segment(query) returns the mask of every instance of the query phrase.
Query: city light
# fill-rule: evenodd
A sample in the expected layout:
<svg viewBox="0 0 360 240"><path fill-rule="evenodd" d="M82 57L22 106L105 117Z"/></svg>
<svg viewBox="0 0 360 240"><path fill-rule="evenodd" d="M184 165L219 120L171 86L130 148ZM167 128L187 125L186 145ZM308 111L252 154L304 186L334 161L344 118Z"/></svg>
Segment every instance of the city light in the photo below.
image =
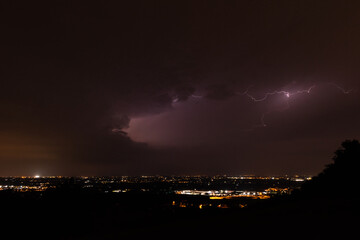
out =
<svg viewBox="0 0 360 240"><path fill-rule="evenodd" d="M310 176L255 176L251 175L229 176L144 176L95 177L83 177L45 176L35 175L34 176L0 177L0 190L9 190L25 192L26 191L45 191L49 189L53 189L68 183L79 186L79 188L89 190L96 189L96 191L109 192L116 194L121 194L134 192L152 192L157 191L186 196L195 196L206 197L213 200L218 199L244 198L265 199L271 196L276 195L290 194L293 189L300 187L303 182L310 180ZM250 189L255 187L259 189Z"/></svg>

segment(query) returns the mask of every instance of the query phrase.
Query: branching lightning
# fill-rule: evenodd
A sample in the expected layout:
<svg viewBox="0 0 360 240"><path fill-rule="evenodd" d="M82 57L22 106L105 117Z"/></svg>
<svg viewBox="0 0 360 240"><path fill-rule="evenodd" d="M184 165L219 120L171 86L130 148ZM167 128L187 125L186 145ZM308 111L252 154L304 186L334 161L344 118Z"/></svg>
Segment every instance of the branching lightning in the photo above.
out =
<svg viewBox="0 0 360 240"><path fill-rule="evenodd" d="M257 102L265 101L268 97L273 95L280 94L284 95L286 98L290 98L292 96L305 93L309 94L313 88L315 88L316 85L314 85L309 88L304 90L299 90L295 92L292 93L287 91L281 90L276 90L272 92L268 92L261 98L255 98L253 95L249 94L249 89L252 87L250 87L244 92L239 94L239 93L236 94L241 95L245 95L249 97L252 101Z"/></svg>
<svg viewBox="0 0 360 240"><path fill-rule="evenodd" d="M240 95L244 95L248 97L254 102L261 102L267 100L269 96L276 95L280 94L287 98L287 99L293 96L300 94L310 94L311 90L316 87L316 85L312 85L312 86L306 89L300 90L294 91L296 92L291 92L283 90L277 90L270 92L265 93L265 95L261 98L257 98L250 94L249 91L252 86L251 86L244 92L239 94L239 93L236 94ZM266 127L265 118L266 115L272 112L273 111L267 111L262 114L260 120L260 127ZM287 100L286 103L286 108L281 110L285 110L289 108L289 104ZM256 125L256 127L259 127L259 125Z"/></svg>
<svg viewBox="0 0 360 240"><path fill-rule="evenodd" d="M285 97L285 99L286 107L280 110L269 110L263 113L262 114L260 118L260 124L258 125L253 126L256 127L266 127L267 125L265 122L265 116L275 111L284 111L290 107L289 104L288 99L289 99L294 96L304 94L311 94L312 90L317 87L319 87L317 85L313 85L308 88L295 91L292 92L284 90L275 90L270 92L266 92L262 97L255 97L254 95L250 94L250 89L255 86L254 85L250 85L244 92L235 92L235 95L240 96L245 96L255 103L262 102L263 102L269 99L269 97L276 95L281 95ZM352 90L354 89L349 89L347 90L337 84L333 82L329 82L325 83L327 84L334 87L340 91L344 94L349 94L354 91ZM200 99L206 97L201 95L192 94L191 97L196 99Z"/></svg>

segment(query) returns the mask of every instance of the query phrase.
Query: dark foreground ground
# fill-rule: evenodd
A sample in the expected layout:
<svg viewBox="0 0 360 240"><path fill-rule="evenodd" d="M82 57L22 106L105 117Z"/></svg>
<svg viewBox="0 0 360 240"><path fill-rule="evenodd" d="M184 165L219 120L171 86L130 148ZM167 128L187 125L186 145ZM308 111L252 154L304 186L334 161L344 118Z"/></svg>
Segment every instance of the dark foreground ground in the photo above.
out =
<svg viewBox="0 0 360 240"><path fill-rule="evenodd" d="M9 233L12 239L22 239L26 238L39 239L137 239L154 237L158 239L201 239L208 238L213 239L228 238L241 239L245 238L260 239L268 238L287 239L332 239L336 238L347 239L353 238L358 230L358 198L345 196L333 197L283 197L266 200L235 200L242 204L247 204L246 208L206 208L190 207L184 208L172 206L172 202L182 200L178 196L146 193L125 193L127 194L66 191L23 193L6 192L2 191L0 195L1 213L1 232L4 237ZM185 201L193 201L197 204L202 201L210 201L205 199L197 199L193 198ZM234 206L238 203L231 202Z"/></svg>

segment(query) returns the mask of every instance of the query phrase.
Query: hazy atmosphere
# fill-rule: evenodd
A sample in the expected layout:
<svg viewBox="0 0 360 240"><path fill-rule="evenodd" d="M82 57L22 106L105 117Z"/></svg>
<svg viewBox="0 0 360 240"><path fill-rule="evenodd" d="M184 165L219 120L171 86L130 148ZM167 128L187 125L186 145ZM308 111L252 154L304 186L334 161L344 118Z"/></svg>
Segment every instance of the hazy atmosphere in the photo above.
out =
<svg viewBox="0 0 360 240"><path fill-rule="evenodd" d="M344 139L354 139L360 135L360 71L358 67L360 63L360 14L358 1L297 1L250 1L119 1L87 3L68 1L1 1L0 6L0 165L0 175L64 175L245 174L316 174L331 161L334 151Z"/></svg>

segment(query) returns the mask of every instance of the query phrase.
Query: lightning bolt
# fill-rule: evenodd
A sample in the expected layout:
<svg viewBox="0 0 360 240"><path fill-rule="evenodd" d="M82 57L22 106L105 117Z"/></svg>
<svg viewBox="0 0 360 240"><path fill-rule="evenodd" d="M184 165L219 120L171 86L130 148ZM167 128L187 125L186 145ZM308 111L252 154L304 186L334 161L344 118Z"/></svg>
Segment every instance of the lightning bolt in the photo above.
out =
<svg viewBox="0 0 360 240"><path fill-rule="evenodd" d="M328 82L330 83L326 83L333 86L341 91L345 94L348 94L354 90L352 89L346 90L335 83L331 82Z"/></svg>
<svg viewBox="0 0 360 240"><path fill-rule="evenodd" d="M281 90L276 90L272 92L267 92L263 97L259 98L254 97L253 95L249 94L249 90L252 86L248 88L245 92L239 94L239 93L236 94L241 95L245 95L255 102L260 102L264 101L270 96L278 94L284 95L286 98L290 98L292 96L305 93L310 94L311 90L317 86L315 85L314 85L309 88L304 90L299 90L295 92L292 93L287 91Z"/></svg>
<svg viewBox="0 0 360 240"><path fill-rule="evenodd" d="M300 90L294 91L296 92L291 92L283 90L277 90L270 92L265 93L264 97L258 98L255 97L249 93L249 89L253 86L251 86L244 92L238 95L245 95L250 98L253 102L261 102L267 100L269 96L276 95L280 94L287 98L287 99L293 96L300 94L310 94L311 90L316 87L316 85L312 85L312 86L306 89ZM274 111L271 111L269 110L261 115L260 121L260 125L255 125L255 127L265 127L268 125L265 123L265 119L266 115ZM286 108L285 108L280 111L284 111L290 107L288 101L286 101Z"/></svg>
<svg viewBox="0 0 360 240"><path fill-rule="evenodd" d="M265 116L275 111L284 111L290 107L289 104L288 99L294 96L302 94L309 94L311 93L313 89L317 87L317 85L313 85L308 88L295 91L292 92L284 90L275 90L270 92L266 92L263 96L258 98L253 95L249 93L251 88L255 86L254 85L250 85L244 92L235 92L236 95L241 96L245 96L247 97L255 103L267 101L270 96L277 95L282 95L285 97L286 101L286 107L282 109L278 110L269 110L263 113L262 114L260 118L260 124L258 125L253 126L256 127L266 127L267 125L265 121ZM333 82L327 82L326 84L330 85L341 91L344 94L350 94L353 90L354 89L349 89L347 90L337 84ZM201 95L196 95L195 94L191 95L192 98L199 99L200 99L205 97Z"/></svg>

